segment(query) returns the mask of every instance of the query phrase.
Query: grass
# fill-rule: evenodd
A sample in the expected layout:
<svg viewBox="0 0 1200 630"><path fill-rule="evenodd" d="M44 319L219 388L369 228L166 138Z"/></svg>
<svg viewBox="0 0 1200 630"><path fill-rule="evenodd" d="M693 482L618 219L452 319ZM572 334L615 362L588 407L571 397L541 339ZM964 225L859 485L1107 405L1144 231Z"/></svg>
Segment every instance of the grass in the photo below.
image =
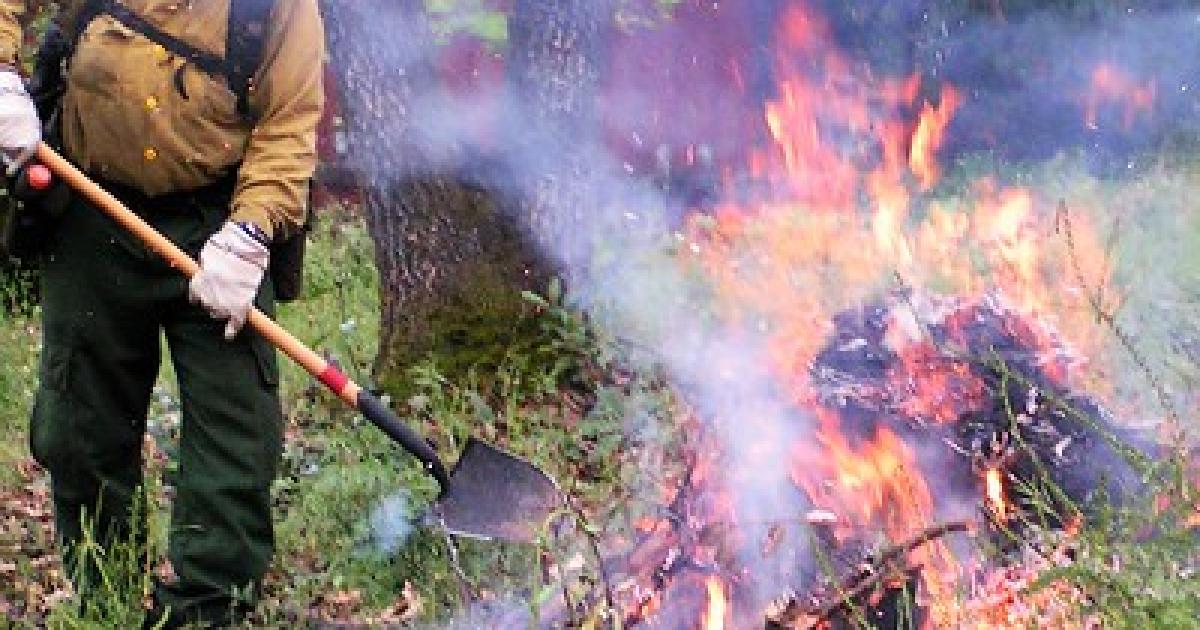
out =
<svg viewBox="0 0 1200 630"><path fill-rule="evenodd" d="M36 315L25 316L0 313L0 365L5 366L0 372L0 434L7 436L25 435L27 417L25 412L29 409L36 384L38 347L40 343L40 335ZM27 447L23 442L10 439L0 440L0 487L10 487L17 481L16 476L17 463L27 455Z"/></svg>
<svg viewBox="0 0 1200 630"><path fill-rule="evenodd" d="M678 444L677 401L651 366L630 369L631 353L563 304L559 288L549 287L544 297L526 296L537 312L538 337L511 351L494 374L448 380L431 360L413 366L409 374L414 394L392 403L402 416L451 457L470 434L497 443L543 467L562 482L577 509L570 533L537 547L460 541L455 544L416 524L436 489L412 460L293 365L283 362L283 398L289 422L282 470L274 489L278 549L253 623L254 627L297 627L315 619L442 626L463 609L462 591L511 602L517 612L548 605L565 593L595 620L601 616L603 581L595 563L596 540L616 540L650 505L644 501L672 471L656 469L650 449ZM1200 188L1200 176L1189 165L1164 167L1127 182L1098 181L1064 163L1014 175L1048 198L1063 197L1084 214L1106 220L1118 290L1129 297L1120 304L1119 321L1134 328L1152 360L1148 367L1165 382L1184 411L1200 375L1183 342L1198 334L1196 280L1200 274L1200 220L1184 201ZM0 615L19 627L44 622L55 628L126 627L138 614L150 573L138 564L135 553L116 553L110 561L116 586L102 607L80 615L49 550L45 476L28 466L25 422L35 382L39 330L36 307L0 314L0 490ZM1190 521L1194 493L1181 470L1167 467L1157 497L1086 525L1074 547L1074 564L1050 567L1030 589L1056 593L1064 584L1088 595L1077 603L1113 627L1168 627L1200 611L1200 588L1194 563L1195 527ZM369 385L378 327L378 297L369 236L351 208L327 211L311 242L304 300L280 308L279 321L338 363L358 382ZM165 368L151 412L152 476L170 471L177 412L169 368ZM166 499L161 485L151 485L150 556L164 549ZM1120 394L1146 388L1144 370L1119 362ZM569 565L579 576L560 588L547 577ZM952 180L942 195L949 200L963 195ZM1136 405L1157 405L1153 397L1130 395ZM1118 223L1104 209L1125 208ZM1165 242L1162 234L1187 235Z"/></svg>

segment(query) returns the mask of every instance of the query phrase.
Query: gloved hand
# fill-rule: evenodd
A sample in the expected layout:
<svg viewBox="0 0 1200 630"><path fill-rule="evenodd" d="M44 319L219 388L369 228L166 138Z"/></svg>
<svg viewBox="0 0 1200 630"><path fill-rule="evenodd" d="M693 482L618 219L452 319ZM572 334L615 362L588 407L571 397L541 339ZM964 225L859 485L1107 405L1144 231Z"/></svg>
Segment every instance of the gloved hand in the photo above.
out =
<svg viewBox="0 0 1200 630"><path fill-rule="evenodd" d="M189 299L194 303L199 303L214 319L228 319L224 334L227 340L233 339L244 325L269 261L269 249L244 228L233 222L227 222L220 230L211 236L202 249L200 255L200 270L189 282Z"/></svg>
<svg viewBox="0 0 1200 630"><path fill-rule="evenodd" d="M26 90L22 80L13 70L0 70L0 159L3 159L8 175L12 175L32 156L41 137L41 125L34 105Z"/></svg>

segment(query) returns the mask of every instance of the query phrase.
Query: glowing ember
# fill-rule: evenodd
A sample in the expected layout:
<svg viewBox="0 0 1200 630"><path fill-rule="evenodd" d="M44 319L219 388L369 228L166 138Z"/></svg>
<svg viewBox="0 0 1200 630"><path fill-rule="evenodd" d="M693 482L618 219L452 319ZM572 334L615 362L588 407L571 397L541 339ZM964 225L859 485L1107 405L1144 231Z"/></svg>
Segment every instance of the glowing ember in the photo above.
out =
<svg viewBox="0 0 1200 630"><path fill-rule="evenodd" d="M1005 497L1002 475L1002 471L997 468L990 468L985 473L984 479L985 483L985 492L988 504L992 510L994 515L1002 522L1008 519L1008 506Z"/></svg>
<svg viewBox="0 0 1200 630"><path fill-rule="evenodd" d="M710 576L706 581L706 589L708 597L708 606L703 618L703 630L724 630L726 626L728 603L725 588L720 579L715 576Z"/></svg>
<svg viewBox="0 0 1200 630"><path fill-rule="evenodd" d="M897 403L907 417L940 424L950 423L960 418L964 410L980 407L985 396L985 388L981 380L971 372L966 361L948 361L934 344L925 340L903 346L899 354L903 369L892 375L891 379L903 381L897 384L897 389L909 393L907 397Z"/></svg>

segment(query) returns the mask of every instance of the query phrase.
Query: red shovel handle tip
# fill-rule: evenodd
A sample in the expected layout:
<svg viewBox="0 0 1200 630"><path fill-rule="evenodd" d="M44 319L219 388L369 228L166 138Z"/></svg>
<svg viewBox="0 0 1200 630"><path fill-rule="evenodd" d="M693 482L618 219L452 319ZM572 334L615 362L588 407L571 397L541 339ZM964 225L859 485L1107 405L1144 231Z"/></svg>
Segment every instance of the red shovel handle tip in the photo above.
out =
<svg viewBox="0 0 1200 630"><path fill-rule="evenodd" d="M330 363L321 373L317 375L318 380L324 384L334 392L340 394L345 387L349 382L349 378L338 369L337 365Z"/></svg>
<svg viewBox="0 0 1200 630"><path fill-rule="evenodd" d="M31 189L40 191L48 188L54 179L49 168L41 164L32 164L26 168L26 179Z"/></svg>

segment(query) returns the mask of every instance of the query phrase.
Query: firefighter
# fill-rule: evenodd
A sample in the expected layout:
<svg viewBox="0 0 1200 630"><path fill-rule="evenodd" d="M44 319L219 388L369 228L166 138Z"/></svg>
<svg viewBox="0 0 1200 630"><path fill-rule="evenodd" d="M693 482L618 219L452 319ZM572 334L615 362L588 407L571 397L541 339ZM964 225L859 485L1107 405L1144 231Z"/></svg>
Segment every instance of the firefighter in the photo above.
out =
<svg viewBox="0 0 1200 630"><path fill-rule="evenodd" d="M65 73L56 131L64 155L200 262L200 272L188 282L99 211L75 198L58 219L41 255L43 337L38 388L30 425L31 452L50 473L57 534L84 606L96 588L95 554L80 553L77 543L87 537L107 546L137 538L142 475L142 448L149 400L160 364L160 336L164 336L179 384L182 417L168 548L170 569L157 578L146 627L236 623L249 611L274 549L269 490L280 459L283 429L275 351L244 325L252 304L271 315L275 298L268 268L273 245L298 233L305 220L307 187L316 163L315 132L322 104L323 31L316 0L277 0L257 23L235 24L233 4L250 0L66 0L59 16L63 32L77 34ZM31 156L44 130L15 67L27 5L24 0L0 0L0 101L0 150L10 174ZM239 87L221 64L204 63L229 51L234 32L262 42L248 82Z"/></svg>

